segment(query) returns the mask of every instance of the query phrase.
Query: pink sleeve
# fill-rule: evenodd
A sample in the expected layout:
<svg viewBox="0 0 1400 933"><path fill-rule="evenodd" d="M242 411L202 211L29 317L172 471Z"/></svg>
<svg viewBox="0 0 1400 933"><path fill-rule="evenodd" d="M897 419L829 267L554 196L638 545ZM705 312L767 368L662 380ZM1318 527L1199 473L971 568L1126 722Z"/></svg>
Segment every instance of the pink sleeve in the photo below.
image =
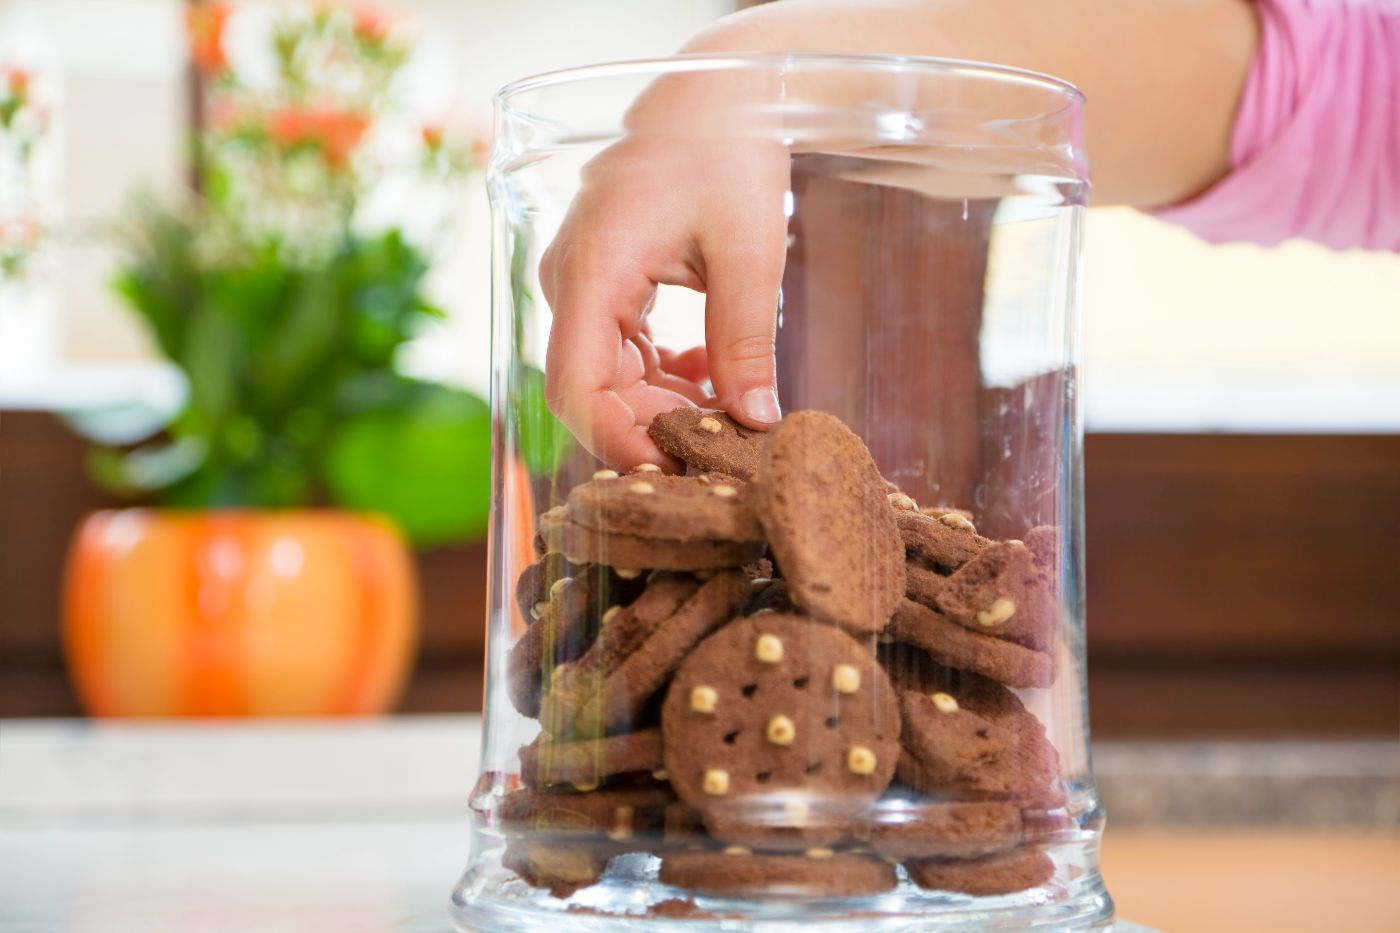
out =
<svg viewBox="0 0 1400 933"><path fill-rule="evenodd" d="M1210 242L1247 241L1268 245L1299 236L1336 249L1357 248L1400 251L1400 0L1257 0L1262 33L1233 132L1231 148L1232 170L1224 179L1194 199L1157 212L1158 217L1183 225Z"/></svg>

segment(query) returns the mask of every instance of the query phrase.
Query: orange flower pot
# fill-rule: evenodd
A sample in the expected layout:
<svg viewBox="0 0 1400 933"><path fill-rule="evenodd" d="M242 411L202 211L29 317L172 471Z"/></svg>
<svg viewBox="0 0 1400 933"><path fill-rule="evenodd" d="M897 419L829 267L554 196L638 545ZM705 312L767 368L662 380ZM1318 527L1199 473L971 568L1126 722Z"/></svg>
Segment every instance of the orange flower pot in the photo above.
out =
<svg viewBox="0 0 1400 933"><path fill-rule="evenodd" d="M83 704L92 715L109 717L358 715L385 712L396 702L413 661L417 642L417 588L409 552L394 528L380 519L336 511L173 511L134 509L93 513L80 523L70 550L65 585L65 644L70 674Z"/></svg>

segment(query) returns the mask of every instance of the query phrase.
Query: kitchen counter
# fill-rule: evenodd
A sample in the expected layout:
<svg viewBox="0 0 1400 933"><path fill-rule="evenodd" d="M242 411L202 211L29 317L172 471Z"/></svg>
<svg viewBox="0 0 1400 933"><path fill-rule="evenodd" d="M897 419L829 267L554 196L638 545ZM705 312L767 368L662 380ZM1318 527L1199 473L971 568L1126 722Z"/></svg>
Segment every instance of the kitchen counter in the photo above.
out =
<svg viewBox="0 0 1400 933"><path fill-rule="evenodd" d="M272 724L92 724L72 722L0 722L0 933L163 933L444 933L446 894L468 856L464 800L477 766L478 718L442 716L358 722L287 722ZM1108 833L1104 870L1122 912L1167 930L1398 930L1400 914L1386 898L1400 870L1399 810L1385 810L1398 787L1389 745L1350 743L1338 747L1245 748L1232 760L1230 746L1105 746L1098 751L1111 813L1115 786L1134 787L1133 761L1151 772L1169 816L1186 796L1170 784L1174 765L1184 787L1214 785L1208 796L1228 801L1228 773L1251 774L1239 761L1290 761L1299 787L1326 787L1328 769L1355 775L1350 798L1367 791L1377 821L1360 820L1364 807L1331 803L1306 820L1282 820L1286 828L1217 816L1205 828L1177 818L1169 829L1153 823L1153 805L1125 798L1127 828ZM1281 801L1290 785L1279 776L1270 791Z"/></svg>

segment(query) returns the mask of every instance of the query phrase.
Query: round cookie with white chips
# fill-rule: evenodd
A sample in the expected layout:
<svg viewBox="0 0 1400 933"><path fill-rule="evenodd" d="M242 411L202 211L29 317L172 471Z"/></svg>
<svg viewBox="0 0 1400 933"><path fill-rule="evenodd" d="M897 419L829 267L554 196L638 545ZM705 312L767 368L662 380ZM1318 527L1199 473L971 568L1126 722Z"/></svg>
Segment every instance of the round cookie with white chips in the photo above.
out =
<svg viewBox="0 0 1400 933"><path fill-rule="evenodd" d="M805 849L834 843L851 835L852 816L871 802L891 781L899 754L900 723L895 693L879 663L859 643L836 628L800 616L769 612L732 622L703 642L678 669L662 709L663 761L673 787L681 798L700 810L711 834L727 842L772 850Z"/></svg>

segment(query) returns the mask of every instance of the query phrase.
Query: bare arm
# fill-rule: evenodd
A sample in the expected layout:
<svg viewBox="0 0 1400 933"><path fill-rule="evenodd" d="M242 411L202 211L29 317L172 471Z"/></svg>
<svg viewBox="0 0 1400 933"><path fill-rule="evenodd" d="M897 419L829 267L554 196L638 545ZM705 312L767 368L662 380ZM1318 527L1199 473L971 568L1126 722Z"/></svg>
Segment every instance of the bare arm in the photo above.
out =
<svg viewBox="0 0 1400 933"><path fill-rule="evenodd" d="M707 119L722 128L734 113L735 88L710 82L658 81L629 113L629 136L590 162L579 194L541 263L540 281L554 316L546 369L550 407L596 455L620 465L651 462L676 467L646 436L652 416L686 402L717 405L751 427L763 429L779 418L774 361L775 316L785 257L781 196L787 185L788 156L779 144L728 140L705 131ZM1148 207L1168 204L1198 193L1227 172L1231 126L1254 51L1257 27L1249 0L785 0L724 18L685 47L688 52L793 51L870 52L973 59L1029 68L1070 80L1086 93L1086 146L1093 173L1095 201ZM678 355L652 345L645 322L657 284L683 285L706 293L706 347Z"/></svg>
<svg viewBox="0 0 1400 933"><path fill-rule="evenodd" d="M1086 94L1086 146L1093 173L1095 203L1164 206L1200 192L1229 171L1229 134L1258 38L1255 12L1247 0L832 0L785 0L726 17L693 40L684 51L842 51L937 56L985 61L1042 71L1075 83Z"/></svg>

